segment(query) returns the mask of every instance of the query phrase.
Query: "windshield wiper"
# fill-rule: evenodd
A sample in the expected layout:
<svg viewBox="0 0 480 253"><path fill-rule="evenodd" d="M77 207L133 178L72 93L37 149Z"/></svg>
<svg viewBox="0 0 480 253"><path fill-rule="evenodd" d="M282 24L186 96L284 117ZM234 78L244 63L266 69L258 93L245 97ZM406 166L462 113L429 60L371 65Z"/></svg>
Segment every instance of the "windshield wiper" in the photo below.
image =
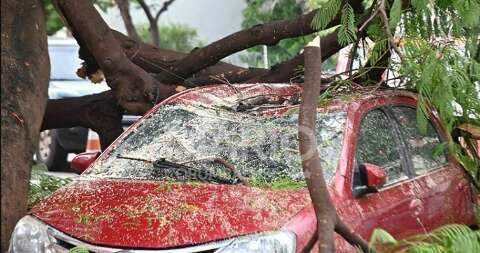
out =
<svg viewBox="0 0 480 253"><path fill-rule="evenodd" d="M209 161L220 164L227 168L242 184L248 186L249 184L246 178L244 178L241 174L235 167L235 166L226 160L222 158L216 157L204 157L206 158L202 158L185 162L183 164L201 161Z"/></svg>
<svg viewBox="0 0 480 253"><path fill-rule="evenodd" d="M195 178L199 180L208 182L210 179L216 182L224 184L235 184L232 180L217 176L206 170L199 170L189 166L183 164L170 161L166 160L165 158L161 158L153 161L141 158L122 156L117 154L116 158L125 159L139 161L152 164L154 167L162 169L182 169L188 177L185 178Z"/></svg>

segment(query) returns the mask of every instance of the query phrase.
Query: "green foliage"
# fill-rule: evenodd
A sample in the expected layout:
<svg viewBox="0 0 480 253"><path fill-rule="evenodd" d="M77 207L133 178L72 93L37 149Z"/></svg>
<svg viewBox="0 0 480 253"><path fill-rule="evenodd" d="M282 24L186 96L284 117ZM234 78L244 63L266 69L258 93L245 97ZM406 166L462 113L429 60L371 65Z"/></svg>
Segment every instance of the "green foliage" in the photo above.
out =
<svg viewBox="0 0 480 253"><path fill-rule="evenodd" d="M461 122L470 122L476 125L480 125L480 64L478 54L480 30L479 23L479 14L472 18L470 10L465 10L466 6L471 7L478 6L478 0L468 1L459 5L457 1L449 1L445 0L435 5L427 1L412 1L414 11L403 13L403 27L404 33L402 46L403 58L398 67L401 74L407 77L406 88L413 89L418 92L418 109L417 116L418 126L421 131L425 130L428 116L426 112L429 107L435 108L449 133ZM476 175L480 166L480 162L462 153L460 147L447 139L448 143L447 148L472 175ZM443 14L434 18L434 12ZM446 28L438 24L447 24ZM473 178L478 182L480 178Z"/></svg>
<svg viewBox="0 0 480 253"><path fill-rule="evenodd" d="M381 229L377 229L373 232L368 246L378 252L386 252L384 253L395 252L424 253L452 253L475 252L480 252L480 231L471 229L467 226L463 225L451 224L438 228L430 233L419 235L403 240L398 241L386 231Z"/></svg>
<svg viewBox="0 0 480 253"><path fill-rule="evenodd" d="M480 125L480 16L477 12L480 8L480 0L440 0L436 1L420 0L411 0L411 7L402 10L402 0L385 1L386 12L389 16L388 24L393 36L402 37L398 46L401 52L401 57L393 55L388 63L391 69L395 70L396 74L402 76L402 83L401 88L417 91L418 95L417 117L418 127L422 132L426 131L430 108L435 110L449 133L457 126L464 121L476 125ZM338 42L344 46L356 41L356 19L352 7L343 1L337 0L311 0L318 3L319 10L311 25L319 29L332 29L326 25L337 15L340 9L341 22L338 28ZM369 51L370 66L378 64L379 59L387 53L393 51L389 36L386 32L381 17L377 16L370 20L366 31L369 38L375 44ZM473 175L479 175L480 162L461 152L461 148L449 138L444 146ZM380 5L378 1L363 1L363 5L371 8L367 13L374 14ZM474 179L480 183L479 177ZM360 73L366 71L361 69Z"/></svg>
<svg viewBox="0 0 480 253"><path fill-rule="evenodd" d="M322 0L324 1L312 1L311 5L317 8L318 8L317 14L315 16L312 22L312 27L317 30L322 30L326 28L327 28L328 23L330 23L337 14L339 12L341 5L342 1L340 0L326 0L328 1Z"/></svg>
<svg viewBox="0 0 480 253"><path fill-rule="evenodd" d="M326 28L331 31L331 28L327 27L330 22L337 16L339 11L341 10L340 17L341 15L340 21L341 19L340 25L338 29L338 40L340 45L345 46L356 41L357 38L356 35L355 15L353 9L350 4L346 3L342 5L342 0L312 0L312 6L317 7L318 10L311 24L313 28L320 31L320 35L325 33L324 29Z"/></svg>
<svg viewBox="0 0 480 253"><path fill-rule="evenodd" d="M89 253L88 249L84 247L80 246L76 246L78 247L75 247L69 250L68 252L71 253Z"/></svg>
<svg viewBox="0 0 480 253"><path fill-rule="evenodd" d="M186 53L190 52L193 48L198 47L203 47L206 43L198 39L198 36L196 30L188 25L182 24L171 23L171 24L160 25L159 29L160 39L160 44L162 48L172 49L177 51ZM137 28L140 36L145 42L152 42L151 36L147 25L144 25Z"/></svg>
<svg viewBox="0 0 480 253"><path fill-rule="evenodd" d="M390 10L389 21L389 25L391 30L394 30L398 23L399 23L401 16L401 9L402 1L400 0L394 0L394 1Z"/></svg>
<svg viewBox="0 0 480 253"><path fill-rule="evenodd" d="M303 6L295 0L280 0L276 1L260 0L248 0L246 8L242 11L244 18L242 25L242 28L246 29L258 24L261 24L274 21L289 19L303 14L304 10ZM313 39L312 35L282 40L276 45L272 46L268 46L268 58L270 65L273 65L287 60L297 55L307 42ZM253 67L263 67L262 61L263 57L263 50L262 46L259 46L247 49L249 56L242 56L242 61ZM269 4L273 4L273 6L269 6Z"/></svg>
<svg viewBox="0 0 480 253"><path fill-rule="evenodd" d="M41 3L43 7L45 15L46 24L47 32L48 35L52 35L63 27L64 25L61 19L51 1L52 0L42 0Z"/></svg>
<svg viewBox="0 0 480 253"><path fill-rule="evenodd" d="M254 187L268 188L277 189L292 189L305 188L306 186L306 182L302 180L303 181L299 181L293 180L289 178L277 178L270 182L268 182L258 177L249 177L248 180L249 184Z"/></svg>
<svg viewBox="0 0 480 253"><path fill-rule="evenodd" d="M356 38L356 34L355 17L353 10L353 9L349 4L345 4L342 9L341 20L341 25L338 32L338 40L341 46L346 46L351 43L355 42Z"/></svg>
<svg viewBox="0 0 480 253"><path fill-rule="evenodd" d="M64 25L52 2L52 0L41 0L41 3L44 11L47 31L47 33L49 36L54 34L62 28L64 27ZM95 0L94 2L102 11L106 11L107 9L112 7L114 6L113 1L114 0Z"/></svg>
<svg viewBox="0 0 480 253"><path fill-rule="evenodd" d="M46 170L46 166L42 164L37 164L32 167L32 180L30 184L30 191L28 201L28 207L30 208L43 199L48 196L59 188L67 184L72 181L69 179L65 179L45 174Z"/></svg>

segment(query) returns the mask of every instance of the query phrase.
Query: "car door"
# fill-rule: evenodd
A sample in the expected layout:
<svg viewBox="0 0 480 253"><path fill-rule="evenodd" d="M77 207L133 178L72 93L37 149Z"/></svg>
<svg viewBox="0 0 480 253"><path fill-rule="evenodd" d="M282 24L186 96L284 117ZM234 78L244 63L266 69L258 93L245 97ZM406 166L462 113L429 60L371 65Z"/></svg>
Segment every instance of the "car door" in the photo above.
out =
<svg viewBox="0 0 480 253"><path fill-rule="evenodd" d="M438 130L432 122L428 121L426 132L422 132L417 128L416 113L415 108L407 106L393 106L391 110L402 134L402 139L406 145L407 160L410 164L413 179L408 182L413 188L417 198L420 199L423 206L420 215L420 220L427 231L446 224L455 223L471 224L473 221L473 203L471 190L469 182L461 168L453 163L449 161L445 151L441 149L441 145L442 141Z"/></svg>
<svg viewBox="0 0 480 253"><path fill-rule="evenodd" d="M379 189L377 193L360 194L355 197L354 201L359 211L360 218L362 222L360 229L363 237L368 239L374 228L381 228L386 230L393 235L400 238L420 232L422 229L418 216L421 207L421 203L414 193L412 185L406 183L409 179L408 165L402 142L399 136L397 126L392 118L383 107L368 111L361 121L357 135L357 139L353 180L353 190L354 194L361 181L359 178L360 174L355 172L364 163L374 164L381 167L385 170L387 177L386 184Z"/></svg>

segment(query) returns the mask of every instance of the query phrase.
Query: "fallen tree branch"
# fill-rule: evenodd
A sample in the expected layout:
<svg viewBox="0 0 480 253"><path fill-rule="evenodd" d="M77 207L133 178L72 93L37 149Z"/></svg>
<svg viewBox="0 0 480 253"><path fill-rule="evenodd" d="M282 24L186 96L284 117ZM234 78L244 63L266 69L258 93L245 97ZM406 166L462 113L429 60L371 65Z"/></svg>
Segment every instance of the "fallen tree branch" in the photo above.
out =
<svg viewBox="0 0 480 253"><path fill-rule="evenodd" d="M362 238L355 234L346 226L338 215L333 204L324 178L316 143L316 120L318 97L322 88L321 81L321 59L320 40L318 37L305 47L305 80L303 88L299 117L299 148L302 161L302 165L305 177L315 211L317 220L317 233L319 252L334 252L334 237L333 232L336 231L351 244L360 247L364 252L368 252L368 245Z"/></svg>
<svg viewBox="0 0 480 253"><path fill-rule="evenodd" d="M168 83L183 82L182 78L186 78L204 68L214 64L223 58L234 53L260 44L273 45L286 38L291 38L310 34L315 31L311 26L312 19L316 15L316 11L312 11L307 14L288 20L278 21L266 24L257 25L249 29L237 32L197 50L196 50L177 62L169 68L170 72L162 72L156 76L157 80ZM336 18L332 23L336 25L339 21ZM175 75L170 74L175 72Z"/></svg>
<svg viewBox="0 0 480 253"><path fill-rule="evenodd" d="M303 86L302 99L299 116L299 148L302 161L302 165L311 199L314 207L317 220L317 233L319 252L334 252L334 230L336 218L336 212L331 200L324 178L320 163L316 142L315 133L316 110L321 87L321 59L320 40L318 37L306 46L304 51L305 57L305 82Z"/></svg>
<svg viewBox="0 0 480 253"><path fill-rule="evenodd" d="M143 113L150 109L155 102L163 99L175 93L175 87L159 83L146 72L128 59L122 48L107 25L94 7L91 0L78 1L56 0L56 5L65 18L76 38L80 40L85 48L89 51L104 74L108 85L112 88L120 105L127 110L134 113Z"/></svg>
<svg viewBox="0 0 480 253"><path fill-rule="evenodd" d="M49 99L47 103L46 109L41 127L41 131L50 129L61 128L68 128L80 126L92 129L99 134L102 150L109 146L123 131L121 123L122 117L124 111L121 106L117 103L116 99L112 91L108 91L101 93L87 96L58 99Z"/></svg>

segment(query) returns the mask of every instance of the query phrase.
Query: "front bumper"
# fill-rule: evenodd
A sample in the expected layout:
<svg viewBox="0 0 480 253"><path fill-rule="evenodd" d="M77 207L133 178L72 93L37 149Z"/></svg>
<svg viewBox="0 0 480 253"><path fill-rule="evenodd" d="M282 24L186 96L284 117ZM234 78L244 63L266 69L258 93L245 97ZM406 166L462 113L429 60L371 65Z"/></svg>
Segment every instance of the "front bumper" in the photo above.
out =
<svg viewBox="0 0 480 253"><path fill-rule="evenodd" d="M72 237L52 227L33 216L28 217L36 220L35 223L41 223L44 228L49 238L54 238L54 243L49 248L54 250L55 253L69 253L71 249L78 247L86 249L90 252L107 253L155 253L209 253L226 246L231 243L234 239L228 239L199 245L183 247L184 248L162 249L149 249L133 250L103 246L94 245ZM13 251L9 251L9 253L17 253Z"/></svg>

